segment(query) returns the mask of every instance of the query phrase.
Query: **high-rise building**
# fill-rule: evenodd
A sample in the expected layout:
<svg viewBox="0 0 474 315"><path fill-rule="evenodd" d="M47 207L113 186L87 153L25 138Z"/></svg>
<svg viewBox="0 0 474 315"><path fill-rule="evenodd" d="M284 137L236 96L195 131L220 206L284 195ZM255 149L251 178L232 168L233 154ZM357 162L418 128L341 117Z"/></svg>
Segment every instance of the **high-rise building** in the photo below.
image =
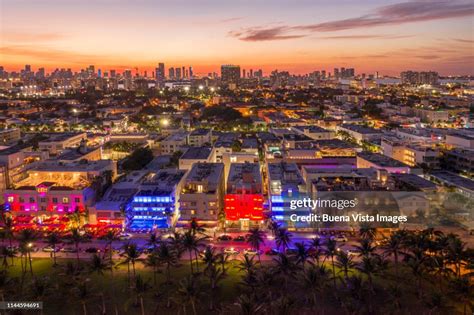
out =
<svg viewBox="0 0 474 315"><path fill-rule="evenodd" d="M169 73L168 75L169 79L175 79L175 69L172 67L169 68Z"/></svg>
<svg viewBox="0 0 474 315"><path fill-rule="evenodd" d="M406 84L419 85L425 84L436 85L438 82L439 76L437 72L430 71L426 72L406 71L400 73L400 75L402 84Z"/></svg>
<svg viewBox="0 0 474 315"><path fill-rule="evenodd" d="M175 78L178 80L182 79L182 75L181 68L177 67L175 69Z"/></svg>
<svg viewBox="0 0 474 315"><path fill-rule="evenodd" d="M192 66L190 66L189 69L189 78L193 78L194 75Z"/></svg>
<svg viewBox="0 0 474 315"><path fill-rule="evenodd" d="M240 66L234 65L222 65L221 68L221 78L222 82L227 83L237 83L240 79L241 75Z"/></svg>

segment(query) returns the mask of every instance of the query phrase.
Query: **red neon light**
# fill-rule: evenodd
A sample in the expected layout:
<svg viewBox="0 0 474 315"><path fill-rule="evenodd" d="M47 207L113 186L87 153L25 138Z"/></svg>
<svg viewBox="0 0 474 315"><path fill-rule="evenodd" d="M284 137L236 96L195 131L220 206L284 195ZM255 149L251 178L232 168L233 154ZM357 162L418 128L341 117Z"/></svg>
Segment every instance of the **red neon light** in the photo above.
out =
<svg viewBox="0 0 474 315"><path fill-rule="evenodd" d="M258 194L227 194L225 198L225 209L226 219L232 221L241 219L260 220L263 218L263 197Z"/></svg>

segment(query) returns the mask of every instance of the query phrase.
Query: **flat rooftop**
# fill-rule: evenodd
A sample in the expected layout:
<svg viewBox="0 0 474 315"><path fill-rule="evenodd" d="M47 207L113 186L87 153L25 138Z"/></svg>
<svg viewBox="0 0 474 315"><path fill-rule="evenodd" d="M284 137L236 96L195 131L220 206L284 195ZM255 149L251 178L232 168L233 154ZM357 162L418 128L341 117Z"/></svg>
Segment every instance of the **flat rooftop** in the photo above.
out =
<svg viewBox="0 0 474 315"><path fill-rule="evenodd" d="M431 173L430 172L430 176L435 177L434 178L446 183L446 184L460 187L474 192L474 181L465 177L460 176L454 173L446 171L435 171Z"/></svg>
<svg viewBox="0 0 474 315"><path fill-rule="evenodd" d="M332 132L328 130L318 126L294 126L296 127L291 127L302 132L317 133L330 132Z"/></svg>
<svg viewBox="0 0 474 315"><path fill-rule="evenodd" d="M381 134L382 132L383 131L379 130L373 128L360 125L350 124L342 124L341 127L361 134Z"/></svg>
<svg viewBox="0 0 474 315"><path fill-rule="evenodd" d="M296 164L292 163L278 162L280 163L268 163L268 175L269 181L279 181L283 184L288 183L292 183L297 185L304 184L304 181Z"/></svg>
<svg viewBox="0 0 474 315"><path fill-rule="evenodd" d="M409 167L409 166L399 161L384 155L376 153L365 152L361 152L357 154L357 158L361 158L372 163L382 167Z"/></svg>
<svg viewBox="0 0 474 315"><path fill-rule="evenodd" d="M203 136L208 135L211 131L210 129L206 129L200 128L195 130L190 133L190 136Z"/></svg>
<svg viewBox="0 0 474 315"><path fill-rule="evenodd" d="M184 159L207 160L209 157L211 153L211 148L207 147L190 147L180 158L180 159Z"/></svg>
<svg viewBox="0 0 474 315"><path fill-rule="evenodd" d="M417 175L413 174L391 174L392 177L396 180L418 189L424 190L429 189L434 189L438 188L436 184Z"/></svg>
<svg viewBox="0 0 474 315"><path fill-rule="evenodd" d="M220 180L223 175L224 169L224 163L195 163L192 167L188 174L186 178L186 182L205 182L211 185L217 186Z"/></svg>
<svg viewBox="0 0 474 315"><path fill-rule="evenodd" d="M257 163L232 163L230 167L230 169L228 177L228 182L235 182L242 179L245 175L243 174L250 174L253 180L258 183L261 183L262 179L261 180L260 165Z"/></svg>

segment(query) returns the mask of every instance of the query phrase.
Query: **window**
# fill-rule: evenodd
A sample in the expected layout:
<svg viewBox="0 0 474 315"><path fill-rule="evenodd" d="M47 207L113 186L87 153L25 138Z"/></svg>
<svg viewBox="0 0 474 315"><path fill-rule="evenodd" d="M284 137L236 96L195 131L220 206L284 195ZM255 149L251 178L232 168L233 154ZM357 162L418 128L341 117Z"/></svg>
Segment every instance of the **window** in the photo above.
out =
<svg viewBox="0 0 474 315"><path fill-rule="evenodd" d="M19 200L19 202L23 203L24 202L24 198L22 197L20 197Z"/></svg>
<svg viewBox="0 0 474 315"><path fill-rule="evenodd" d="M77 197L73 200L77 203L80 203L80 198L77 198Z"/></svg>
<svg viewBox="0 0 474 315"><path fill-rule="evenodd" d="M8 202L10 203L14 202L14 197L13 196L9 196L8 198Z"/></svg>
<svg viewBox="0 0 474 315"><path fill-rule="evenodd" d="M191 215L195 215L196 213L196 211L194 210L190 210Z"/></svg>
<svg viewBox="0 0 474 315"><path fill-rule="evenodd" d="M35 202L35 198L34 197L30 197L29 200L30 203L34 203Z"/></svg>
<svg viewBox="0 0 474 315"><path fill-rule="evenodd" d="M56 198L52 198L52 202L54 203L58 203L58 199Z"/></svg>
<svg viewBox="0 0 474 315"><path fill-rule="evenodd" d="M65 203L69 203L69 198L67 197L63 197L62 202Z"/></svg>
<svg viewBox="0 0 474 315"><path fill-rule="evenodd" d="M43 203L44 203L48 200L45 198L40 198L40 202Z"/></svg>
<svg viewBox="0 0 474 315"><path fill-rule="evenodd" d="M197 191L198 193L202 193L203 191L203 185L197 185Z"/></svg>

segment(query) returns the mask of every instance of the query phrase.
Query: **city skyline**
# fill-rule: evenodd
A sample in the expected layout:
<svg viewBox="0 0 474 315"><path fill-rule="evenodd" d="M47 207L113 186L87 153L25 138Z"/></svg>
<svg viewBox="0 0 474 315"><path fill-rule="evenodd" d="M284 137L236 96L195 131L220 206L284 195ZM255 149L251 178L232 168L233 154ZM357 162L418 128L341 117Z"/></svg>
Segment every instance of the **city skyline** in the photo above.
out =
<svg viewBox="0 0 474 315"><path fill-rule="evenodd" d="M262 69L267 73L275 69L301 74L319 70L331 70L335 67L355 67L359 73L374 73L378 71L381 75L396 75L406 69L438 71L442 75L474 75L472 21L474 6L470 1L411 1L407 2L387 1L382 5L374 1L341 1L336 4L326 1L276 1L272 7L262 1L253 2L250 8L248 1L235 1L231 4L214 1L201 1L199 6L191 6L189 1L162 1L158 3L145 0L130 4L124 1L102 0L84 6L80 1L5 1L2 5L0 56L2 65L9 71L17 71L29 63L34 68L45 67L47 72L62 67L77 71L91 64L103 70L115 69L119 71L138 68L140 72L152 72L160 61L171 66L192 65L197 76L218 71L221 64L238 64L243 69Z"/></svg>

